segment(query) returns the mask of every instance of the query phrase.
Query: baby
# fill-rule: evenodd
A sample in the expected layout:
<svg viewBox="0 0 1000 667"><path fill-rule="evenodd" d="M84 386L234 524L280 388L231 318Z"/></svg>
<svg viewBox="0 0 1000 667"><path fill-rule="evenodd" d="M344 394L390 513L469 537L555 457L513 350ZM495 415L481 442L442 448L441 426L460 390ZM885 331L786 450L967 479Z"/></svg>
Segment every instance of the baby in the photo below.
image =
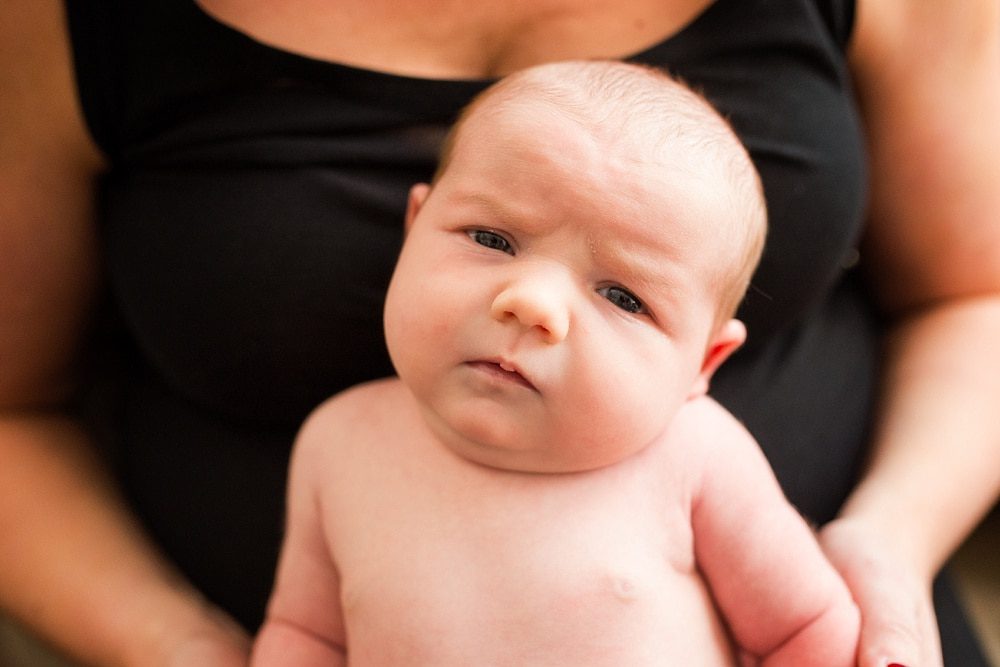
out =
<svg viewBox="0 0 1000 667"><path fill-rule="evenodd" d="M387 345L399 376L347 390L319 407L301 430L291 464L287 531L268 614L254 647L252 665L456 666L503 665L712 666L739 664L853 666L860 618L843 582L823 557L809 528L784 498L758 446L736 420L706 395L712 373L746 338L743 324L732 318L762 250L766 215L757 173L731 129L702 98L661 72L622 63L572 62L535 67L504 78L476 99L453 130L435 181L412 187L405 221L407 236L384 306Z"/></svg>

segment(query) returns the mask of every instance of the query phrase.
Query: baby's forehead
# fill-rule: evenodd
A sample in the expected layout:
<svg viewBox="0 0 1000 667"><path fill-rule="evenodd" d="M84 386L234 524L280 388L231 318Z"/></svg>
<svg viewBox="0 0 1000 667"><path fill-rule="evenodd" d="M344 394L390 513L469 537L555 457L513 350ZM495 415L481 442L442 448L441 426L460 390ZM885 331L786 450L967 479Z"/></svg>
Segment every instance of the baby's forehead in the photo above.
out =
<svg viewBox="0 0 1000 667"><path fill-rule="evenodd" d="M605 128L581 127L577 120L560 114L546 114L526 105L511 112L495 115L476 129L455 164L458 181L474 195L479 186L488 191L497 208L525 212L519 219L543 218L554 211L559 216L551 223L576 228L592 238L595 249L603 248L615 254L642 250L645 257L669 255L672 259L683 252L715 253L734 235L718 233L720 227L734 224L733 198L719 192L729 187L717 162L698 147L682 143L662 150L648 151L641 141L627 140Z"/></svg>
<svg viewBox="0 0 1000 667"><path fill-rule="evenodd" d="M663 180L692 179L714 182L720 197L737 188L745 188L756 180L755 172L739 141L719 119L715 126L704 121L704 112L687 100L684 107L671 109L669 114L637 113L627 120L605 112L615 110L587 109L586 113L529 94L494 105L470 124L469 131L482 133L493 145L491 150L552 152L582 173L589 169L600 175L619 174L618 187L638 186Z"/></svg>
<svg viewBox="0 0 1000 667"><path fill-rule="evenodd" d="M725 193L734 188L733 177L723 166L734 157L723 158L722 151L739 149L718 141L709 131L696 126L685 132L667 129L653 119L648 123L621 123L613 119L578 113L548 99L522 95L481 109L466 119L454 150L460 157L458 170L477 169L490 156L489 163L508 175L494 174L494 178L503 178L512 195L516 194L515 183L543 179L552 196L577 196L584 203L588 192L598 193L602 198L616 200L624 219L639 213L642 218L651 209L669 203L673 207L688 205L714 208L733 199Z"/></svg>
<svg viewBox="0 0 1000 667"><path fill-rule="evenodd" d="M658 138L665 141L686 138L690 143L702 142L705 148L738 150L738 143L725 120L701 97L678 83L666 80L657 94L650 93L633 98L607 95L589 95L587 90L567 85L564 90L555 90L528 82L508 86L485 94L471 107L466 120L481 116L499 122L513 114L522 122L536 116L540 119L565 119L576 125L577 130L608 141ZM719 143L718 147L710 146L714 141Z"/></svg>
<svg viewBox="0 0 1000 667"><path fill-rule="evenodd" d="M691 252L702 252L718 258L720 281L728 282L728 268L737 267L737 283L748 280L762 248L767 216L760 180L745 148L726 120L701 96L661 72L653 73L624 64L545 65L521 77L515 75L479 99L467 112L456 134L478 135L477 148L501 153L519 151L532 157L517 164L524 170L539 166L533 157L546 156L566 167L561 173L592 187L618 206L619 220L642 220L645 234L665 234L698 241L685 244ZM674 225L676 210L687 211L684 225ZM566 181L549 182L554 197Z"/></svg>

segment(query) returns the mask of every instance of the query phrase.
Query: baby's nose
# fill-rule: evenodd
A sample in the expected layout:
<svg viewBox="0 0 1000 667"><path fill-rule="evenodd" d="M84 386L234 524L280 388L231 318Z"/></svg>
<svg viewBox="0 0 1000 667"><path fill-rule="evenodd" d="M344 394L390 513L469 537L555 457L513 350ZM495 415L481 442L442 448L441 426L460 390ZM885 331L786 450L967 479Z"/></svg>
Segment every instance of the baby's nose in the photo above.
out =
<svg viewBox="0 0 1000 667"><path fill-rule="evenodd" d="M568 333L570 317L566 288L553 278L536 275L511 282L494 299L491 310L493 318L501 322L513 321L518 323L527 330L537 330L545 342L552 344L562 341Z"/></svg>

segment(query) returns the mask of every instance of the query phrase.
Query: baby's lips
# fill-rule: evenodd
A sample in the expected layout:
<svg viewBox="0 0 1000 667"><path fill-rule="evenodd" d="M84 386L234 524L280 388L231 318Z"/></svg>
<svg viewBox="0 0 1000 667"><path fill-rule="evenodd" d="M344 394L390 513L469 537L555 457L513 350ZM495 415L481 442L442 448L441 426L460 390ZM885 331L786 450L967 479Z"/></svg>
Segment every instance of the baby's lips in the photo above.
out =
<svg viewBox="0 0 1000 667"><path fill-rule="evenodd" d="M522 371L518 365L508 360L494 357L495 358L486 358L470 362L472 365L480 365L493 368L493 372L502 374L512 381L522 385L534 391L538 390L531 381Z"/></svg>
<svg viewBox="0 0 1000 667"><path fill-rule="evenodd" d="M499 359L494 362L503 371L510 374L522 383L528 386L532 389L536 389L534 385L531 381L518 365L507 360Z"/></svg>

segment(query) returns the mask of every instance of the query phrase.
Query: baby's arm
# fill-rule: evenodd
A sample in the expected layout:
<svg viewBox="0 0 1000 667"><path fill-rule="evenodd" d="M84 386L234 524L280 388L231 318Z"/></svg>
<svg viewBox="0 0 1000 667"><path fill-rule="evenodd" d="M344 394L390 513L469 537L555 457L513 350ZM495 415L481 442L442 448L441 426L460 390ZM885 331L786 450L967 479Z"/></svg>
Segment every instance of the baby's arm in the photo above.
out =
<svg viewBox="0 0 1000 667"><path fill-rule="evenodd" d="M845 667L854 666L860 625L860 615L844 582L823 555L810 528L786 500L765 457L752 437L731 415L711 400L695 408L695 421L706 419L713 425L699 430L715 441L703 440L709 457L693 502L692 515L696 559L745 659L770 667L785 665L797 667Z"/></svg>
<svg viewBox="0 0 1000 667"><path fill-rule="evenodd" d="M251 659L251 667L319 667L334 667L347 664L345 634L340 603L339 576L328 552L319 506L319 475L324 468L317 459L323 445L328 445L331 431L324 425L320 408L319 414L311 417L299 435L290 466L286 533L265 621L255 641Z"/></svg>

